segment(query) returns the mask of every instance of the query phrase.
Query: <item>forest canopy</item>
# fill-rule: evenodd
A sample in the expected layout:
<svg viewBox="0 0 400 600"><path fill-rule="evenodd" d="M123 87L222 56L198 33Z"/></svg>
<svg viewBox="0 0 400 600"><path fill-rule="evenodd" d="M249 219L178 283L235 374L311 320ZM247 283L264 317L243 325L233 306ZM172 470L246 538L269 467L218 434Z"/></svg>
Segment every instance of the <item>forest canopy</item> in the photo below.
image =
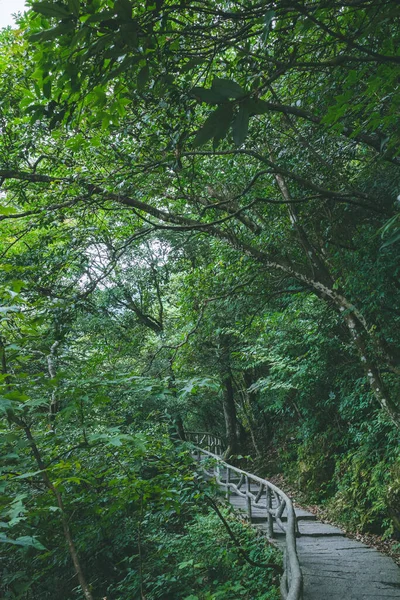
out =
<svg viewBox="0 0 400 600"><path fill-rule="evenodd" d="M255 596L261 575L219 550L219 575L213 571L212 529L220 526L190 459L188 448L176 440L187 430L209 431L225 437L228 457L250 456L264 476L280 471L352 528L398 539L400 535L400 468L399 464L400 374L400 131L399 127L400 5L394 0L200 1L52 0L29 3L16 28L0 32L0 401L3 461L0 475L1 543L6 560L5 599L61 598L174 598L275 598L273 575L263 595ZM245 544L251 544L252 532L229 516ZM239 584L228 570L232 559L240 563ZM204 530L203 559L195 551Z"/></svg>

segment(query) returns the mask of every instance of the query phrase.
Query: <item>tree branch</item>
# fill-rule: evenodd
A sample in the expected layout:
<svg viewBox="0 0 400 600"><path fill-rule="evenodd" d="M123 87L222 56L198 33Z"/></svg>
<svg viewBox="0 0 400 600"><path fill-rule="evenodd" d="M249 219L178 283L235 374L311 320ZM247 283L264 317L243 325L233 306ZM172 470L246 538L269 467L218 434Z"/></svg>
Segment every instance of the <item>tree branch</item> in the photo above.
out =
<svg viewBox="0 0 400 600"><path fill-rule="evenodd" d="M211 508L213 509L223 524L229 536L233 542L238 552L243 559L249 564L254 567L265 569L273 569L277 573L281 575L283 571L282 567L273 563L260 563L251 559L247 552L243 548L240 543L240 542L232 530L229 524L219 509L217 504L209 495L205 495L206 500Z"/></svg>

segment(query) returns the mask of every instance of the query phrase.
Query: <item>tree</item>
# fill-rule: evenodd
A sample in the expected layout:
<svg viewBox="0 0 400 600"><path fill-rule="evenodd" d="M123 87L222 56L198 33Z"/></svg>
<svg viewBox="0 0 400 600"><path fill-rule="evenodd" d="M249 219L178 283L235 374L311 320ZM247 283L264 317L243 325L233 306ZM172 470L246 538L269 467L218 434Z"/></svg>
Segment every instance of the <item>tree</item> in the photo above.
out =
<svg viewBox="0 0 400 600"><path fill-rule="evenodd" d="M318 5L312 9L301 3L268 11L266 5L232 7L226 3L196 9L165 4L145 9L125 1L106 11L102 4L86 6L40 3L33 5L37 15L31 19L32 38L38 46L39 105L36 100L29 109L29 93L23 102L35 119L49 117L50 129L66 118L72 128L81 127L89 104L91 133L78 133L77 144L85 143L89 151L94 129L100 122L111 153L115 175L102 184L93 173L70 180L68 173L34 173L3 169L3 177L38 184L57 184L57 177L71 196L69 202L78 203L76 193L92 201L128 206L140 219L151 220L153 228L173 228L178 231L205 231L259 263L310 288L340 311L359 354L376 400L398 425L398 409L379 370L381 357L386 356L384 368L398 372L398 362L383 335L370 335L381 327L365 313L363 299L349 295L340 282L345 278L331 265L330 235L317 238L320 224L310 218L317 208L330 231L333 221L350 215L354 225L370 223L375 233L393 213L393 196L384 197L387 184L383 182L377 206L367 184L383 168L379 181L397 178L392 108L389 104L399 60L387 38L388 23L372 2L347 7ZM281 244L269 239L267 220L278 217L290 240ZM229 195L223 175L233 159L239 178ZM205 69L203 76L198 74L199 65L187 61L195 39L196 53ZM205 26L211 31L223 22L216 42L204 34ZM350 93L360 99L351 112L345 112ZM266 61L270 70L266 76L259 76L261 61ZM296 250L287 255L287 243L296 238ZM235 147L225 138L232 123ZM201 124L204 114L209 115L191 142L193 129ZM385 10L398 11L392 2L381 2ZM214 150L198 150L212 138ZM55 63L54 75L49 76L46 64ZM375 162L374 171L365 173L370 160ZM171 196L160 207L159 195ZM111 191L111 178L120 191ZM132 142L119 136L123 129ZM218 106L210 113L203 105ZM132 68L138 70L137 80L132 77ZM287 150L286 139L293 141Z"/></svg>
<svg viewBox="0 0 400 600"><path fill-rule="evenodd" d="M19 31L3 31L0 42L1 137L0 146L0 305L1 404L5 418L8 490L5 500L11 564L19 568L23 557L14 555L16 539L32 553L51 543L49 559L62 573L60 597L73 595L64 551L51 542L51 527L60 543L64 520L84 571L84 594L104 594L108 584L119 594L144 596L155 544L168 546L170 531L159 526L167 510L178 512L190 469L165 439L165 419L170 417L186 426L226 434L230 453L254 451L264 460L267 448L318 496L338 498L362 523L395 522L397 497L396 476L399 383L398 188L398 133L396 128L399 6L391 0L339 2L205 2L61 1L34 2ZM120 558L130 555L140 574L134 577L123 567L105 575L95 565L96 556L111 565L107 546ZM182 533L184 518L191 520L197 487L188 500L188 513L170 523ZM184 593L167 578L167 558L160 568L159 587L171 585L171 594ZM376 484L368 491L358 481L364 467ZM125 539L126 512L134 529L133 541ZM24 445L31 434L43 466L29 448ZM50 511L60 489L63 509ZM113 530L118 530L118 549L108 541ZM16 440L21 448L16 458L8 445ZM176 461L180 475L167 486ZM20 497L35 490L33 502ZM15 516L22 505L26 522ZM115 499L115 513L106 513Z"/></svg>

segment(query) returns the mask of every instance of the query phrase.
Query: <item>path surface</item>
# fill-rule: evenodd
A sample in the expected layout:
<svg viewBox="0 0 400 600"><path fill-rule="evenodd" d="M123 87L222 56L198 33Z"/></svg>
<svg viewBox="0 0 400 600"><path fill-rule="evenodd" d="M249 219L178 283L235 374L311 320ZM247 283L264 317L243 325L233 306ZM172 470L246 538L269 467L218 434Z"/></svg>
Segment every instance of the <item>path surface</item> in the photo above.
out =
<svg viewBox="0 0 400 600"><path fill-rule="evenodd" d="M301 535L297 539L297 549L304 580L304 600L400 600L400 568L388 557L360 542L347 538L339 528L318 521L313 514L303 509L296 508L299 530ZM252 516L253 523L266 532L266 521L264 512L259 509L253 509ZM230 498L231 504L240 511L246 512L246 499L233 494ZM284 546L284 534L274 525L275 536L278 546Z"/></svg>

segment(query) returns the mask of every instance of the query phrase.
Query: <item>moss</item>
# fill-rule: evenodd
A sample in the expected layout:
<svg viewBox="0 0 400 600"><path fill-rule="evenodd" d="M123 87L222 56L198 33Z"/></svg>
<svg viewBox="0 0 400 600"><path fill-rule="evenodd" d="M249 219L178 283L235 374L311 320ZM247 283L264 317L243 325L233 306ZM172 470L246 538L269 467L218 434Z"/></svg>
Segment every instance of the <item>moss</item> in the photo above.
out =
<svg viewBox="0 0 400 600"><path fill-rule="evenodd" d="M345 525L348 529L378 534L400 540L400 460L395 449L381 453L364 440L358 447L340 451L327 431L316 435L297 445L294 440L281 451L281 469L289 479L302 493L306 502L323 503L332 519Z"/></svg>

